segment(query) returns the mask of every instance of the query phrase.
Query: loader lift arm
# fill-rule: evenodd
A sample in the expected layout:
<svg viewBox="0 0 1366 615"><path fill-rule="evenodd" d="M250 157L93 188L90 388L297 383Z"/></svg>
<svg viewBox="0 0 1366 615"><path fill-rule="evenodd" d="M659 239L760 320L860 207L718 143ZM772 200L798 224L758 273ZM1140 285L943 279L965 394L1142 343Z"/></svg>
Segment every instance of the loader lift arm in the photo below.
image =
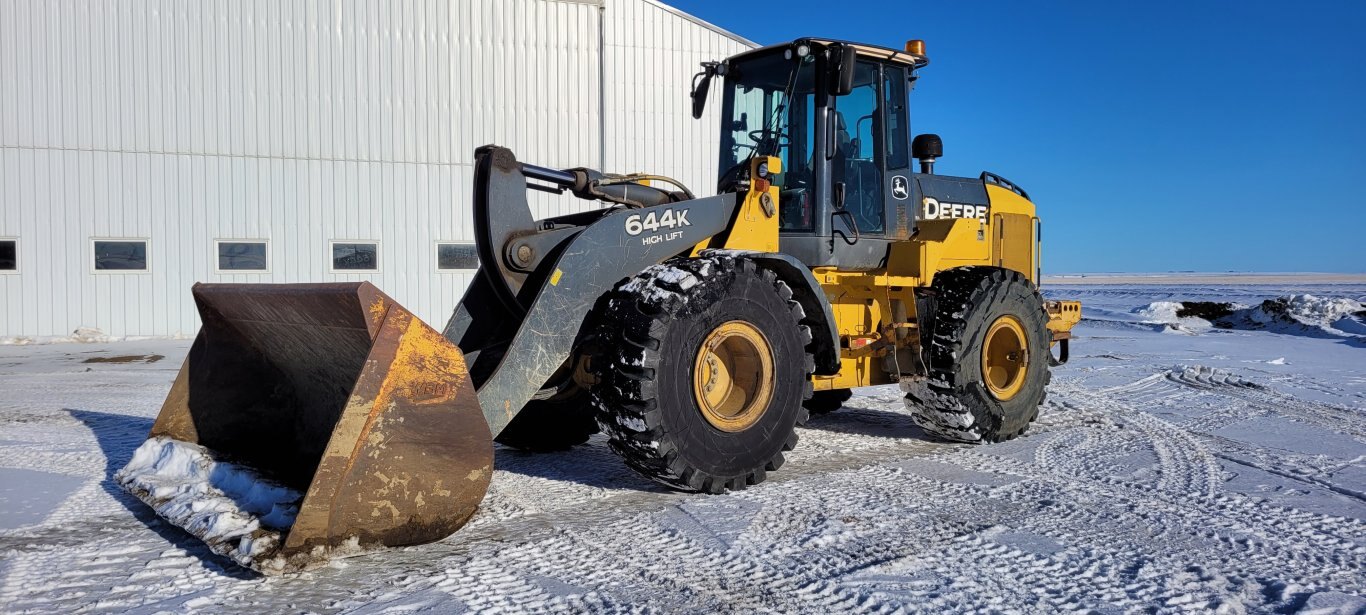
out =
<svg viewBox="0 0 1366 615"><path fill-rule="evenodd" d="M629 199L635 207L612 208L532 221L526 197L528 178L550 182L583 198L605 198L586 189L593 184L589 170L555 171L518 163L510 149L487 145L476 152L474 210L481 264L475 278L447 325L443 335L463 350L490 430L496 437L573 353L574 345L596 301L619 282L650 266L690 250L694 245L728 229L738 199L735 193L678 202L671 193L637 184L612 184L611 200L620 203ZM627 228L630 216L663 218L667 210L680 223L656 233Z"/></svg>

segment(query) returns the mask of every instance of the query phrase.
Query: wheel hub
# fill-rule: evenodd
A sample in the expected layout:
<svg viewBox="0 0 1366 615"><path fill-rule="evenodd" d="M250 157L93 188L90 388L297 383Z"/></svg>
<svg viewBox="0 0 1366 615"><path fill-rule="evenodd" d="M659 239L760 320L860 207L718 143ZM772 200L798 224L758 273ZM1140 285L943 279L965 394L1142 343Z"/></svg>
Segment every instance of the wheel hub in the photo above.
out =
<svg viewBox="0 0 1366 615"><path fill-rule="evenodd" d="M1029 363L1027 339L1023 325L1016 317L1005 314L992 323L987 332L982 350L981 367L984 382L991 395L1000 401L1007 401L1017 395L1023 387Z"/></svg>
<svg viewBox="0 0 1366 615"><path fill-rule="evenodd" d="M738 432L751 427L766 411L773 395L774 367L772 350L766 336L749 322L734 320L719 325L703 340L694 363L694 397L704 417L711 425L723 431Z"/></svg>

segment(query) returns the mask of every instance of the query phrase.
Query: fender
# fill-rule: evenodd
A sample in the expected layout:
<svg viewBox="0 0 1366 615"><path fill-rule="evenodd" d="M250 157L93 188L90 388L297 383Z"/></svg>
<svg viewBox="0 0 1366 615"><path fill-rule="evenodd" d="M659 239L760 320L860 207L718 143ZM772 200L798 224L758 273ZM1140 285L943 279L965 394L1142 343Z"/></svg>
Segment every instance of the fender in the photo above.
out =
<svg viewBox="0 0 1366 615"><path fill-rule="evenodd" d="M781 253L717 249L702 250L703 255L726 254L753 260L762 267L772 271L793 290L794 297L814 324L811 331L816 375L836 375L840 368L840 350L839 336L832 309L820 285L808 268L793 256Z"/></svg>

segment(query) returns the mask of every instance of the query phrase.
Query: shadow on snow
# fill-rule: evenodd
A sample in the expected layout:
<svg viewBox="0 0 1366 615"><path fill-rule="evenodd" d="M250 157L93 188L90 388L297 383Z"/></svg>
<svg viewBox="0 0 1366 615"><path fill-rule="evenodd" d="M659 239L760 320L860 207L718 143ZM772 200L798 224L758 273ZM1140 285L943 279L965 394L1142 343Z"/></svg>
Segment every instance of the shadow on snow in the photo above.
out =
<svg viewBox="0 0 1366 615"><path fill-rule="evenodd" d="M174 525L163 520L148 506L134 496L126 492L112 478L131 458L135 450L145 441L153 423L153 419L104 412L66 408L69 414L86 425L95 437L106 459L106 465L101 487L128 510L139 521L168 542L200 560L206 570L236 579L252 579L260 577L258 573L237 565L229 559L213 553L202 541Z"/></svg>
<svg viewBox="0 0 1366 615"><path fill-rule="evenodd" d="M261 575L212 552L203 542L176 526L163 520L148 506L118 486L113 477L131 458L134 451L146 438L153 423L152 419L97 411L66 408L69 414L87 426L95 437L106 459L102 488L127 509L136 519L169 543L199 559L206 570L237 579L256 579ZM631 489L644 492L667 493L672 490L635 473L611 450L603 436L595 435L588 444L565 451L549 453L530 453L498 445L495 457L495 469L518 474L608 489ZM812 416L804 428L808 429L883 438L933 440L904 413L846 406L832 413Z"/></svg>

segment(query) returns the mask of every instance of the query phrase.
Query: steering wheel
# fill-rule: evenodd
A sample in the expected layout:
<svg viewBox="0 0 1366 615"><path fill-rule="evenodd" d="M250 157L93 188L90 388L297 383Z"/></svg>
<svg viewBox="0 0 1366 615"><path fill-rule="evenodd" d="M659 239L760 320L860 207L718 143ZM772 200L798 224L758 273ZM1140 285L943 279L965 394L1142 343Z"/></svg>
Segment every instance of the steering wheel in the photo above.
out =
<svg viewBox="0 0 1366 615"><path fill-rule="evenodd" d="M718 193L722 193L747 189L749 180L750 157L746 157L722 173L718 182Z"/></svg>
<svg viewBox="0 0 1366 615"><path fill-rule="evenodd" d="M791 140L788 134L765 128L751 131L747 134L756 145L760 145L771 140L775 145L779 149L790 146Z"/></svg>

